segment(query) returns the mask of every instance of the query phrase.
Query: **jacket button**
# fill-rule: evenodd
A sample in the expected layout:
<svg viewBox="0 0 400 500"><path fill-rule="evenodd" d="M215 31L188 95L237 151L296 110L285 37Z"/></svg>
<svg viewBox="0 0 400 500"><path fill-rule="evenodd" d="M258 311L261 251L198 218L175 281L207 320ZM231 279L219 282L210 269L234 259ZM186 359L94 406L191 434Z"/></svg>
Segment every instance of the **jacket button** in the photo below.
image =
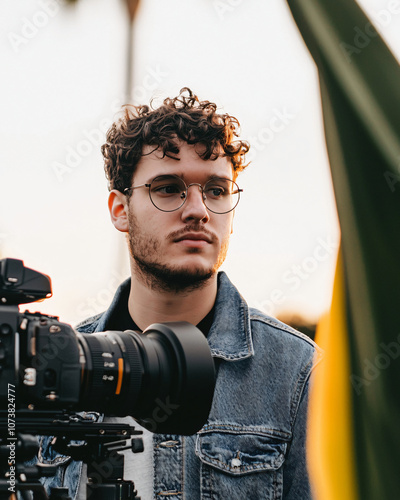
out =
<svg viewBox="0 0 400 500"><path fill-rule="evenodd" d="M232 467L236 468L241 466L242 464L241 460L240 460L237 458L233 458L231 461L231 463Z"/></svg>

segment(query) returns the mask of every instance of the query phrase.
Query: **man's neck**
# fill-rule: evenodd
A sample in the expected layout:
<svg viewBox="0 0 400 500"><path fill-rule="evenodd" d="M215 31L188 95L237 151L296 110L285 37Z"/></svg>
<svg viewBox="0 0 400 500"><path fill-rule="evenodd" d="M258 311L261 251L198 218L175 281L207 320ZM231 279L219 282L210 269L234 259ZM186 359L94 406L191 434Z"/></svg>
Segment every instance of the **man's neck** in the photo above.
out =
<svg viewBox="0 0 400 500"><path fill-rule="evenodd" d="M153 323L177 321L186 321L196 325L210 312L214 305L217 293L217 274L214 274L204 285L189 292L178 293L169 291L162 291L150 288L132 272L131 281L131 289L129 297L128 306L129 312L133 320L140 329L143 330Z"/></svg>

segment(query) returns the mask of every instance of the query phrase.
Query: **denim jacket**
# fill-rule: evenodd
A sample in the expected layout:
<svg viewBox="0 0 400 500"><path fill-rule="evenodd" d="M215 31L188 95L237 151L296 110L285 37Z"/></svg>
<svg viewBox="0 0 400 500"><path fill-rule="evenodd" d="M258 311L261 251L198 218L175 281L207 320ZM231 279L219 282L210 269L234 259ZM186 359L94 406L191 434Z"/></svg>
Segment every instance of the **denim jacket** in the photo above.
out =
<svg viewBox="0 0 400 500"><path fill-rule="evenodd" d="M257 310L250 308L223 272L218 275L218 289L214 319L207 339L214 358L219 358L214 399L208 421L195 436L182 436L154 434L154 498L161 500L279 500L307 500L312 499L306 466L305 448L307 405L310 376L313 368L321 357L321 351L308 337ZM50 445L50 438L43 438L38 460L43 462L60 464L56 476L45 480L46 486L68 486L72 499L76 497L81 471L81 464L54 453ZM123 289L130 286L129 278L118 289L111 305L107 311L83 322L76 328L81 332L99 332L107 329L107 320L118 302Z"/></svg>

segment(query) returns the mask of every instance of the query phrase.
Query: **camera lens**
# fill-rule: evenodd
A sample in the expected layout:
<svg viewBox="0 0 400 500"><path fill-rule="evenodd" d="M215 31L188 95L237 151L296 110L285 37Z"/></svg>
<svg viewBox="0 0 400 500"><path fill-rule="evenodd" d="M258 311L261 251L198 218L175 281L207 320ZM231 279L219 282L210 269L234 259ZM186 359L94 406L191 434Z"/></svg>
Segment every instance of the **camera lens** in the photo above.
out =
<svg viewBox="0 0 400 500"><path fill-rule="evenodd" d="M194 326L188 323L173 323L153 324L142 333L131 331L119 332L111 331L89 334L78 334L81 350L82 380L79 407L86 410L93 410L116 416L132 416L152 432L193 435L204 423L210 410L215 382L214 365L205 336Z"/></svg>

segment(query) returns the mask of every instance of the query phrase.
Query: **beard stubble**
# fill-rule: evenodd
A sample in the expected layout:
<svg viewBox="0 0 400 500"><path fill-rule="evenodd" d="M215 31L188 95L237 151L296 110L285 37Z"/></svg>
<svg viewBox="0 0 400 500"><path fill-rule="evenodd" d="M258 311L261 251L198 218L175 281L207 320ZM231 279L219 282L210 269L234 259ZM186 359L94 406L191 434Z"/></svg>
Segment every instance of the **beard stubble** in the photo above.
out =
<svg viewBox="0 0 400 500"><path fill-rule="evenodd" d="M228 241L224 242L215 265L208 269L201 268L191 269L178 266L169 266L165 263L162 263L160 258L161 252L161 246L160 242L157 238L144 234L140 229L136 218L130 209L128 213L129 231L127 236L129 245L130 254L136 265L134 271L139 279L150 288L156 290L164 292L166 291L178 293L186 292L187 293L205 286L209 279L213 277L225 259L228 247ZM192 224L185 227L181 232L194 231L200 231L205 229L199 224ZM197 248L189 248L188 253L197 253L201 250Z"/></svg>

